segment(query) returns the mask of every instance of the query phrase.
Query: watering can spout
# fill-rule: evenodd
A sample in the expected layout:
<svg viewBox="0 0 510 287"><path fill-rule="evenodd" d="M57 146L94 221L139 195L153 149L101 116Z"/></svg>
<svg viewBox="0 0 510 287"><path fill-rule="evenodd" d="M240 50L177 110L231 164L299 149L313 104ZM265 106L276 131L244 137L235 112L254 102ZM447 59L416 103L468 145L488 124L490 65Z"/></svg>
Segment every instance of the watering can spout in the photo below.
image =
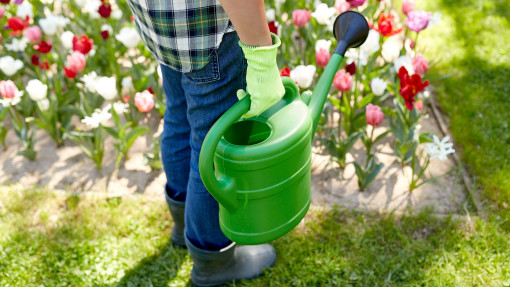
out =
<svg viewBox="0 0 510 287"><path fill-rule="evenodd" d="M332 83L335 75L347 49L358 47L368 38L369 28L367 21L361 14L353 11L347 11L338 16L335 21L333 30L335 38L337 39L337 45L334 52L313 92L309 105L313 122L313 135L314 135Z"/></svg>

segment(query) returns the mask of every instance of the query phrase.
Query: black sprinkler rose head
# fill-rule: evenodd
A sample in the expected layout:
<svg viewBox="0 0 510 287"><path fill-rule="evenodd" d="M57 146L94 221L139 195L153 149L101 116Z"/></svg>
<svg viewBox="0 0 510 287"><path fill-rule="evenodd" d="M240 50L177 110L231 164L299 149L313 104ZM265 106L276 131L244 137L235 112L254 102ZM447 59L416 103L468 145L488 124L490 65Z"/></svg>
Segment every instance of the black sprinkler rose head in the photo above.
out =
<svg viewBox="0 0 510 287"><path fill-rule="evenodd" d="M348 48L354 48L358 47L364 43L368 36L369 31L369 27L367 22L364 16L357 12L352 11L348 11L339 15L336 19L334 25L333 31L338 43L334 52L343 56Z"/></svg>

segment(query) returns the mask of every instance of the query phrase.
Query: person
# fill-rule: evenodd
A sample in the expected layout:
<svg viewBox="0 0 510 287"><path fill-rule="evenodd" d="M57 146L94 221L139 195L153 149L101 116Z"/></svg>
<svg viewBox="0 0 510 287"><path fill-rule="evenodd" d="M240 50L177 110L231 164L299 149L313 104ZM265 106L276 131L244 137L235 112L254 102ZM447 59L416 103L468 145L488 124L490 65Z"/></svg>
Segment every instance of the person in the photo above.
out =
<svg viewBox="0 0 510 287"><path fill-rule="evenodd" d="M127 0L141 38L160 63L166 100L166 109L164 119L164 130L161 137L161 148L163 164L167 179L165 193L169 209L174 221L171 237L173 244L187 247L193 263L191 282L198 286L216 286L236 280L253 278L261 274L264 269L275 264L276 253L273 247L267 244L250 246L236 246L222 232L219 226L218 203L205 188L200 177L198 166L199 155L204 138L215 121L240 98L250 95L251 107L244 117L250 117L258 115L282 98L284 90L276 62L276 52L280 42L277 36L269 32L263 0Z"/></svg>

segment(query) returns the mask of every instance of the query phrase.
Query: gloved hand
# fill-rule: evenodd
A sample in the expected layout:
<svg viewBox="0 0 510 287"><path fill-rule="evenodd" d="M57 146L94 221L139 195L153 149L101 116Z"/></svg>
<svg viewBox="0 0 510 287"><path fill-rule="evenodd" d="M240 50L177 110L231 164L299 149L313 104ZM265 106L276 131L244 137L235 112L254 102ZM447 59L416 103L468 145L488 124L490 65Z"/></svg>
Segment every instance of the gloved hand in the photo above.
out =
<svg viewBox="0 0 510 287"><path fill-rule="evenodd" d="M246 77L247 85L246 92L243 90L238 90L237 95L240 100L248 94L250 95L251 105L250 109L243 117L248 118L259 115L282 98L285 92L276 62L277 49L281 43L280 39L275 34L271 34L273 45L259 47L247 46L238 41L243 51L248 64Z"/></svg>

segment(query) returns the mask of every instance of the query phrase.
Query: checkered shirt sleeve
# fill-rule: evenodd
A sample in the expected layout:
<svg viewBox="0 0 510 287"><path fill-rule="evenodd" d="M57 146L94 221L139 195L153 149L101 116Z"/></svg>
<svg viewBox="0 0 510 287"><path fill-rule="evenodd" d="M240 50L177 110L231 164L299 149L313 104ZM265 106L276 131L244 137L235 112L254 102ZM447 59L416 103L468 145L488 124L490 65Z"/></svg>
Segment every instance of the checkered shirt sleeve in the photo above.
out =
<svg viewBox="0 0 510 287"><path fill-rule="evenodd" d="M224 33L234 30L224 10L218 0L126 0L134 16L136 25L142 39L148 48L160 62L178 71L185 73L199 70L207 64L211 55L221 42Z"/></svg>

